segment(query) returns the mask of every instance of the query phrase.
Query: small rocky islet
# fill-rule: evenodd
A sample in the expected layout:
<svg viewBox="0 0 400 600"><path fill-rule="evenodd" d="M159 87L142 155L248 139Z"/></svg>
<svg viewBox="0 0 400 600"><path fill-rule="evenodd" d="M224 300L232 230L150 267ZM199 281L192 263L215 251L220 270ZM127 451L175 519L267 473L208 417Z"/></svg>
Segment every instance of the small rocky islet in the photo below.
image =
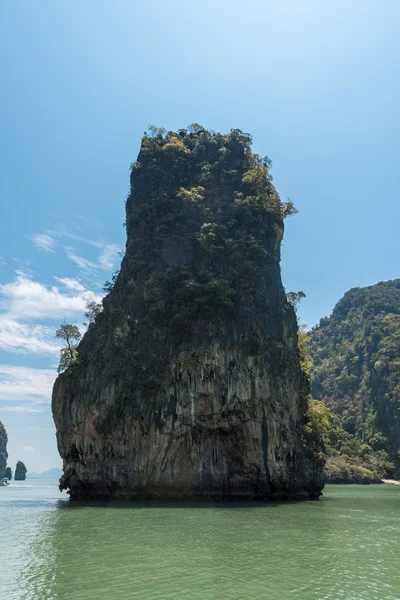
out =
<svg viewBox="0 0 400 600"><path fill-rule="evenodd" d="M14 480L17 481L24 481L26 478L27 469L26 467L22 461L18 461L16 467L14 475Z"/></svg>
<svg viewBox="0 0 400 600"><path fill-rule="evenodd" d="M0 420L0 479L6 478L10 481L12 478L12 471L11 467L7 466L8 455L7 450L8 437L4 425ZM14 478L16 480L25 480L26 478L27 469L22 461L18 461L16 467Z"/></svg>

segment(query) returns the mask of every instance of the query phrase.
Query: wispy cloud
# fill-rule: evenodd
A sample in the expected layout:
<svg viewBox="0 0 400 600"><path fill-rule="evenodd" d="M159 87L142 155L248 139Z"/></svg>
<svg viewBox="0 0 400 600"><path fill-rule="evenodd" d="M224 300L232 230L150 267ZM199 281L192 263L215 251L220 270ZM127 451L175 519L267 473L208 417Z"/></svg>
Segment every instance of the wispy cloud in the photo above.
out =
<svg viewBox="0 0 400 600"><path fill-rule="evenodd" d="M23 451L32 452L36 452L36 449L31 446L23 446L22 449Z"/></svg>
<svg viewBox="0 0 400 600"><path fill-rule="evenodd" d="M50 236L46 234L37 234L33 236L32 235L31 239L36 247L42 250L49 252L54 252L55 243L54 239Z"/></svg>
<svg viewBox="0 0 400 600"><path fill-rule="evenodd" d="M106 243L104 242L94 240L78 235L68 232L64 231L61 235L70 239L99 248L103 248Z"/></svg>
<svg viewBox="0 0 400 600"><path fill-rule="evenodd" d="M53 277L53 284L44 284L28 269L33 261L9 257L8 260L15 260L19 268L12 280L0 283L0 351L18 356L18 365L29 363L29 356L46 360L44 364L51 367L46 369L0 364L0 412L33 413L48 411L52 388L56 375L56 368L59 356L60 343L55 337L55 327L50 325L53 320L73 322L81 321L87 302L101 302L102 295L91 290L100 288L102 278L108 276L120 261L118 254L123 248L118 244L96 239L96 233L92 234L95 239L60 230L56 231L50 229L28 237L35 247L46 253L50 253L61 250L75 268L65 278L60 274ZM76 229L76 223L65 224L66 228ZM86 225L93 225L83 219L78 219ZM5 261L0 256L0 270Z"/></svg>
<svg viewBox="0 0 400 600"><path fill-rule="evenodd" d="M122 246L118 244L93 240L80 236L66 232L63 232L63 236L73 240L79 242L92 246L100 250L99 258L97 264L78 255L75 248L68 246L65 248L68 258L77 264L77 266L83 269L100 269L106 271L111 270L118 262L119 254L122 250Z"/></svg>
<svg viewBox="0 0 400 600"><path fill-rule="evenodd" d="M86 290L73 293L62 293L58 288L54 286L50 289L44 285L38 282L33 280L23 273L18 273L15 280L3 285L0 284L0 306L9 318L21 320L32 319L60 319L68 317L76 313L83 313L87 303L92 301L101 302L101 296L89 290Z"/></svg>
<svg viewBox="0 0 400 600"><path fill-rule="evenodd" d="M19 259L14 257L10 257L13 262L17 263L18 267L15 272L17 274L25 275L25 276L29 277L33 276L33 272L29 265L31 265L33 261L30 259Z"/></svg>
<svg viewBox="0 0 400 600"><path fill-rule="evenodd" d="M73 278L62 278L55 276L54 275L54 279L60 283L65 287L70 290L79 291L85 291L85 286L84 286L77 280Z"/></svg>
<svg viewBox="0 0 400 600"><path fill-rule="evenodd" d="M76 249L72 247L64 247L68 258L76 264L80 268L85 270L89 270L93 271L98 269L98 264L95 263L78 255Z"/></svg>
<svg viewBox="0 0 400 600"><path fill-rule="evenodd" d="M117 262L119 253L121 252L121 246L114 244L106 244L103 248L101 254L99 258L99 262L102 269L107 271L112 269Z"/></svg>
<svg viewBox="0 0 400 600"><path fill-rule="evenodd" d="M29 413L36 413L45 412L42 410L37 409L30 405L13 406L5 405L0 404L0 412L8 412Z"/></svg>
<svg viewBox="0 0 400 600"><path fill-rule="evenodd" d="M6 315L0 315L0 349L19 354L29 354L58 355L60 344L56 342L53 328L44 325L20 323L14 319L10 318Z"/></svg>
<svg viewBox="0 0 400 600"><path fill-rule="evenodd" d="M26 367L0 364L0 401L6 401L10 409L10 403L17 403L24 408L34 408L36 411L41 409L36 405L44 403L49 403L51 396L52 388L57 372L50 369L37 369ZM29 403L29 405L24 406L25 403ZM6 410L3 405L2 410Z"/></svg>

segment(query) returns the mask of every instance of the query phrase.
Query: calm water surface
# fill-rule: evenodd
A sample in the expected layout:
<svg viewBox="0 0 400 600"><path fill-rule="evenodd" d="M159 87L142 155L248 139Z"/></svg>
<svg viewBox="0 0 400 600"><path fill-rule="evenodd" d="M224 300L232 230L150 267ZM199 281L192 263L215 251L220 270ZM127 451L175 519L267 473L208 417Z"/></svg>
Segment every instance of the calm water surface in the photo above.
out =
<svg viewBox="0 0 400 600"><path fill-rule="evenodd" d="M129 504L88 505L71 503L57 491L57 482L26 480L0 490L0 520L2 527L0 554L0 597L9 600L47 600L69 598L75 600L280 600L291 599L400 600L400 486L327 486L323 499L317 502L272 504L135 505Z"/></svg>

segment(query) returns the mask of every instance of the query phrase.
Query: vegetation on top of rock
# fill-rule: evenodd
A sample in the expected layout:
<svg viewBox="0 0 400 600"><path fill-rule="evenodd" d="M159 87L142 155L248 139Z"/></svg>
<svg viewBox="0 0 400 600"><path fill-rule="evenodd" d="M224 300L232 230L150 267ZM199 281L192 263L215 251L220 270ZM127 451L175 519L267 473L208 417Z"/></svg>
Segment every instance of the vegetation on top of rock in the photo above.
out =
<svg viewBox="0 0 400 600"><path fill-rule="evenodd" d="M133 250L134 282L146 280L144 294L148 318L159 323L170 323L175 333L186 331L186 327L198 319L219 315L232 315L240 295L246 294L256 308L260 301L256 291L258 278L270 267L269 255L280 243L283 231L282 218L294 212L293 203L282 203L272 184L269 159L260 157L251 150L252 137L236 128L226 135L207 131L199 125L195 124L177 132L151 127L143 139L138 159L132 166L131 182L132 190L127 202L127 232L135 230L135 242ZM187 268L189 262L196 265L195 270ZM161 256L166 268L159 268Z"/></svg>
<svg viewBox="0 0 400 600"><path fill-rule="evenodd" d="M400 279L364 288L353 288L338 302L329 318L321 319L320 324L310 332L310 351L313 362L312 373L312 394L315 399L323 401L341 420L343 432L354 437L354 444L359 444L356 454L371 457L380 464L378 470L385 465L385 474L398 476L400 472L400 323Z"/></svg>

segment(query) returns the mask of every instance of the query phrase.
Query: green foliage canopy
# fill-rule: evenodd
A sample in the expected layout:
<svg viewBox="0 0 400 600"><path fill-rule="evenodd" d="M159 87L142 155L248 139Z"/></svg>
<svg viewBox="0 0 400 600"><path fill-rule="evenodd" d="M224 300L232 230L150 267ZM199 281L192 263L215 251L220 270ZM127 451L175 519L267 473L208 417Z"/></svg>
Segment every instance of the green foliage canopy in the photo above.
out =
<svg viewBox="0 0 400 600"><path fill-rule="evenodd" d="M67 343L67 347L60 350L60 360L58 368L58 372L64 371L74 364L76 364L78 360L78 354L76 342L80 341L81 336L79 328L75 325L63 323L56 332L56 337L63 339Z"/></svg>
<svg viewBox="0 0 400 600"><path fill-rule="evenodd" d="M312 373L312 396L326 403L342 420L344 429L355 436L360 442L368 445L375 451L386 451L400 473L400 314L400 279L364 288L353 288L338 302L329 318L321 319L320 324L310 332L310 351L313 362Z"/></svg>
<svg viewBox="0 0 400 600"><path fill-rule="evenodd" d="M97 316L98 315L102 312L102 305L99 303L94 302L90 302L86 304L86 309L84 313L84 316L87 320L88 321L82 324L87 327L94 323Z"/></svg>

